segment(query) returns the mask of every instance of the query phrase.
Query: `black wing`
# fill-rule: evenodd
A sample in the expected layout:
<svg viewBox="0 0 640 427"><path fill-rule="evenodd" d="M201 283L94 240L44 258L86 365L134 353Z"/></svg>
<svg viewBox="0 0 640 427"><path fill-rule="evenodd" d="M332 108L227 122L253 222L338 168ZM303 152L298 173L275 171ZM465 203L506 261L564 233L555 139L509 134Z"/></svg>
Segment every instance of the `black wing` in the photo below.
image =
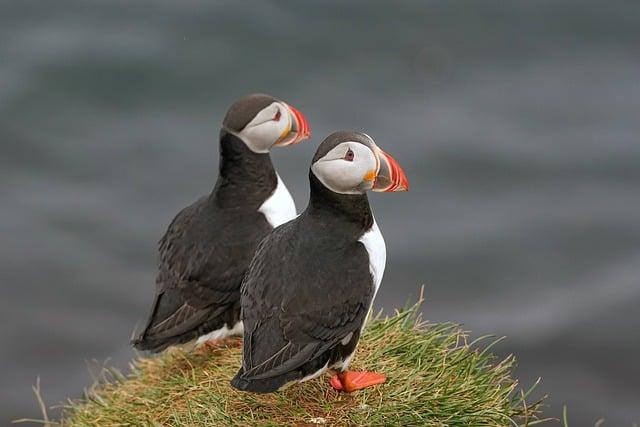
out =
<svg viewBox="0 0 640 427"><path fill-rule="evenodd" d="M366 249L360 242L344 243L332 238L331 233L311 235L296 229L301 221L293 221L274 230L260 245L242 284L242 313L245 329L243 367L239 376L243 381L261 380L289 374L329 351L350 334L359 332L365 320L373 294L373 286Z"/></svg>
<svg viewBox="0 0 640 427"><path fill-rule="evenodd" d="M155 302L145 330L133 344L140 349L161 350L169 345L185 342L223 326L228 317L234 317L227 312L232 308L239 308L241 282L258 242L271 228L260 213L237 215L227 212L221 212L209 203L206 197L180 212L172 222L159 244L160 261Z"/></svg>

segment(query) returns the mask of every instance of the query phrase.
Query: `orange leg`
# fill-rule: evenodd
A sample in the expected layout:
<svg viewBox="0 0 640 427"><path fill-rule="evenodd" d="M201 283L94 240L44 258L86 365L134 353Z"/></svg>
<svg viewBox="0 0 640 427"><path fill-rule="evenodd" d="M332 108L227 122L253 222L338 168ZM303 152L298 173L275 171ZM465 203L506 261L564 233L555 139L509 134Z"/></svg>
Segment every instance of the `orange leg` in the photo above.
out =
<svg viewBox="0 0 640 427"><path fill-rule="evenodd" d="M367 371L345 371L331 377L330 382L333 388L339 391L343 391L349 393L372 386L384 383L387 377L383 374Z"/></svg>

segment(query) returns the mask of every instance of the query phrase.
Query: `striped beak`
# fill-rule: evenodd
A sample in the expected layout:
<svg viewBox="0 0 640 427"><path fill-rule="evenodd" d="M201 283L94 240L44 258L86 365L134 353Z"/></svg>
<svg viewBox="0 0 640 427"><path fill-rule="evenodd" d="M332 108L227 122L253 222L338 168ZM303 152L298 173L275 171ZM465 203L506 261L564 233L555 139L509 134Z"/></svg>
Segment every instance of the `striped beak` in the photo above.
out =
<svg viewBox="0 0 640 427"><path fill-rule="evenodd" d="M311 135L311 130L308 122L304 115L297 109L289 104L285 104L289 111L291 127L288 133L284 135L282 139L275 144L278 146L286 146L296 144L310 137Z"/></svg>
<svg viewBox="0 0 640 427"><path fill-rule="evenodd" d="M403 170L395 159L376 146L376 152L380 165L372 190L378 192L388 192L409 191L409 182Z"/></svg>

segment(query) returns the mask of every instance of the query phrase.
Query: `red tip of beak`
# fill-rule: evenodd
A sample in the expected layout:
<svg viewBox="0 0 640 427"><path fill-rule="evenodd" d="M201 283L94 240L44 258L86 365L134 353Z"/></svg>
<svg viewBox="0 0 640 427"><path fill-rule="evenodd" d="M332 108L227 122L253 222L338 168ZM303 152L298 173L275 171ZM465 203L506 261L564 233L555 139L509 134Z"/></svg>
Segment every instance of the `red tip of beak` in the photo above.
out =
<svg viewBox="0 0 640 427"><path fill-rule="evenodd" d="M308 138L311 134L311 130L308 122L304 115L301 112L291 105L287 104L293 115L296 122L296 130L297 134L295 140L291 143L293 144L297 143L303 140Z"/></svg>
<svg viewBox="0 0 640 427"><path fill-rule="evenodd" d="M409 190L409 183L405 173L397 161L384 151L378 148L380 153L381 161L381 166L373 188L374 191L390 192L407 191Z"/></svg>
<svg viewBox="0 0 640 427"><path fill-rule="evenodd" d="M397 161L392 157L384 152L390 165L391 171L391 176L392 184L390 188L386 190L387 192L398 191L409 191L409 183L405 173Z"/></svg>

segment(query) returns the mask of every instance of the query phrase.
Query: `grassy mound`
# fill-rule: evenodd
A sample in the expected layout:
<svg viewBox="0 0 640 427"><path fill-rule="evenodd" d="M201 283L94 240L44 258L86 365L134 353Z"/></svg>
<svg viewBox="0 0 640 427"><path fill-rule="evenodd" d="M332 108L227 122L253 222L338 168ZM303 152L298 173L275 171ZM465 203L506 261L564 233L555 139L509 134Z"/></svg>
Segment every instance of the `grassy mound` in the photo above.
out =
<svg viewBox="0 0 640 427"><path fill-rule="evenodd" d="M229 385L229 380L239 368L241 352L237 342L204 351L187 352L172 349L159 357L138 359L134 362L132 371L127 377L110 370L110 381L97 385L87 392L85 400L67 405L61 424L71 426L173 425L178 426L213 425L357 425L494 426L531 425L540 422L537 416L540 401L529 404L525 403L526 393L516 390L517 383L510 375L514 362L512 357L499 361L486 351L476 348L476 343L467 343L466 334L456 325L423 323L417 313L417 306L387 318L377 317L367 326L351 368L376 370L388 374L387 384L349 395L332 391L325 376L267 396L238 392Z"/></svg>

